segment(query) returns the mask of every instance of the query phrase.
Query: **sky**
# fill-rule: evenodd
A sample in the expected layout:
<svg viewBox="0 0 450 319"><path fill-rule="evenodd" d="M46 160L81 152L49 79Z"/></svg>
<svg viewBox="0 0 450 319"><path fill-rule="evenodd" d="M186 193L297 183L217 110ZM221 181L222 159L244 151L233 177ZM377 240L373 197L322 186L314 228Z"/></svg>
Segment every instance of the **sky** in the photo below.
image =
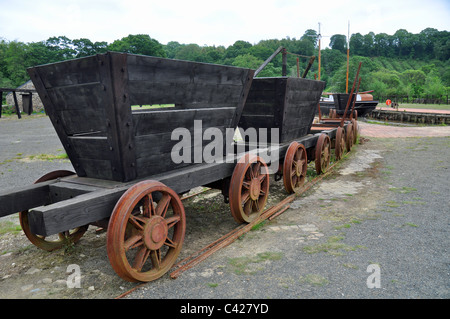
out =
<svg viewBox="0 0 450 319"><path fill-rule="evenodd" d="M330 36L337 34L360 33L364 35L370 32L393 34L400 29L405 29L411 33L417 33L429 27L442 31L450 31L450 0L315 0L228 0L224 1L206 0L0 0L0 39L29 43L43 41L54 36L65 36L71 39L87 38L94 42L105 41L109 43L132 34L146 34L163 44L173 41L185 44L195 43L201 46L228 46L239 40L247 41L254 45L261 40L291 38L299 39L307 29L320 30L322 48L328 47Z"/></svg>

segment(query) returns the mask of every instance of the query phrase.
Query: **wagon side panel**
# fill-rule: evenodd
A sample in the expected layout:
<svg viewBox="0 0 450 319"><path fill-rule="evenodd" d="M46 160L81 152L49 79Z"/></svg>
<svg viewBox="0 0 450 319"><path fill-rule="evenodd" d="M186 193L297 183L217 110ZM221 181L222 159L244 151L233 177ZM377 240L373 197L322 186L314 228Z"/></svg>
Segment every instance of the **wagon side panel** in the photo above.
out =
<svg viewBox="0 0 450 319"><path fill-rule="evenodd" d="M307 135L312 125L314 117L324 86L324 82L298 78L289 78L286 88L286 97L283 117L282 142L286 142L299 137Z"/></svg>
<svg viewBox="0 0 450 319"><path fill-rule="evenodd" d="M227 128L235 128L240 117L249 90L254 70L215 65L134 55L128 55L128 83L131 105L162 105L155 109L133 111L133 128L136 151L136 158L137 176L142 177L169 171L202 162L203 158L203 152L209 141L203 141L205 132L213 131L219 134L222 141L218 141L217 150L219 154L223 154L227 148L224 144L227 140L226 133ZM172 152L177 145L190 145L182 150L176 150L178 156L183 156L182 162L174 160Z"/></svg>

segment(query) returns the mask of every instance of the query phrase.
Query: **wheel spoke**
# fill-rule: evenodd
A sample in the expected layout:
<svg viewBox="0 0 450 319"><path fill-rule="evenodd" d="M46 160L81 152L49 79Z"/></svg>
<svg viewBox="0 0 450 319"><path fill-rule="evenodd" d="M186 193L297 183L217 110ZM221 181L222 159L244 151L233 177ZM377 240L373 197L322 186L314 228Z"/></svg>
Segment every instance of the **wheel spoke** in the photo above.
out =
<svg viewBox="0 0 450 319"><path fill-rule="evenodd" d="M169 229L170 228L174 226L174 225L180 221L180 216L176 215L174 216L173 216L169 218L165 219L165 221Z"/></svg>
<svg viewBox="0 0 450 319"><path fill-rule="evenodd" d="M261 209L259 209L259 205L258 200L254 201L253 200L254 210L252 211L257 212Z"/></svg>
<svg viewBox="0 0 450 319"><path fill-rule="evenodd" d="M143 230L146 222L146 220L141 216L130 215L128 221L135 229L139 230Z"/></svg>
<svg viewBox="0 0 450 319"><path fill-rule="evenodd" d="M177 248L178 244L168 237L167 236L165 243L164 243L165 245L170 247L173 248Z"/></svg>
<svg viewBox="0 0 450 319"><path fill-rule="evenodd" d="M265 181L266 177L266 175L264 174L262 174L258 176L259 182L261 184Z"/></svg>
<svg viewBox="0 0 450 319"><path fill-rule="evenodd" d="M155 212L153 202L153 198L151 193L150 193L143 198L143 215L146 217L150 217L155 214Z"/></svg>
<svg viewBox="0 0 450 319"><path fill-rule="evenodd" d="M125 241L124 244L125 251L128 251L129 249L138 247L143 244L142 237L143 236L138 234L133 236L132 236Z"/></svg>
<svg viewBox="0 0 450 319"><path fill-rule="evenodd" d="M248 215L251 213L252 207L252 200L248 200L250 201L247 201L244 205L243 209L245 214Z"/></svg>
<svg viewBox="0 0 450 319"><path fill-rule="evenodd" d="M142 246L137 253L134 260L133 267L135 269L138 271L141 271L144 265L148 258L151 251L149 250L144 246Z"/></svg>
<svg viewBox="0 0 450 319"><path fill-rule="evenodd" d="M160 251L159 249L157 250L151 250L150 252L150 256L154 269L155 267L158 271L161 267L161 262Z"/></svg>
<svg viewBox="0 0 450 319"><path fill-rule="evenodd" d="M253 173L253 177L258 177L260 174L260 170L261 164L259 161L255 163L252 168Z"/></svg>
<svg viewBox="0 0 450 319"><path fill-rule="evenodd" d="M171 198L168 194L164 194L160 201L159 201L157 206L156 209L156 215L160 216L164 218L167 212L171 199Z"/></svg>
<svg viewBox="0 0 450 319"><path fill-rule="evenodd" d="M250 197L250 193L249 191L245 191L241 196L241 201L243 205L248 201Z"/></svg>

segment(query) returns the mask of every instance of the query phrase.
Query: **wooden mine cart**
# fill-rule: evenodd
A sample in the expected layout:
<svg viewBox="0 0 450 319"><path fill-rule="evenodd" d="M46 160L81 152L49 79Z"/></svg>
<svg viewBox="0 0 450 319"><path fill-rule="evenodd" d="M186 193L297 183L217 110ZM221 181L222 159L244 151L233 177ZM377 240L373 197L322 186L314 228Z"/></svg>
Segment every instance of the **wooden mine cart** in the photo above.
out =
<svg viewBox="0 0 450 319"><path fill-rule="evenodd" d="M28 72L76 172L58 171L46 174L33 185L0 193L0 216L20 212L20 219L25 234L35 245L43 249L52 250L62 246L67 240L76 241L82 236L89 224L108 226L107 248L112 267L122 278L132 281L149 281L160 277L172 266L182 246L186 226L184 210L178 195L195 187L230 178L234 172L245 174L247 169L258 161L258 156L248 157L237 164L238 156L229 153L231 160L205 163L194 158L197 144L193 140L191 159L177 164L170 157L179 140L171 135L178 129L193 136L212 128L223 133L223 149L227 148L226 129L236 129L255 72L249 69L110 52L104 54L30 68ZM268 190L268 179L253 187ZM60 240L50 241L45 238L54 234L60 234ZM157 108L139 109L141 105L153 105ZM200 123L201 131L196 133L196 123ZM261 200L259 211L264 208L265 200ZM238 207L236 214L246 214ZM200 141L200 154L205 146ZM258 201L259 193L253 199Z"/></svg>
<svg viewBox="0 0 450 319"><path fill-rule="evenodd" d="M313 122L315 114L324 86L324 82L302 78L282 77L274 77L270 78L254 78L238 127L245 130L253 128L258 129L265 129L278 128L280 166L275 177L277 179L282 177L286 191L292 193L299 189L305 181L308 161L314 161L317 173L320 174L326 171L330 162L331 148L335 148L336 158L340 159L343 153L341 140L345 138L344 132L349 123L344 123L343 128L334 127L320 128L314 127ZM268 143L274 142L269 134Z"/></svg>
<svg viewBox="0 0 450 319"><path fill-rule="evenodd" d="M24 233L38 247L49 251L80 239L90 224L107 227L107 253L112 266L118 275L127 281L150 281L161 277L172 267L182 247L186 225L184 208L179 196L195 187L205 185L222 189L225 198L229 200L231 213L237 222L250 222L262 213L269 194L269 166L274 165L260 156L262 152L278 150L284 165L280 171L285 177L288 192L294 192L304 181L306 173L306 148L320 149L316 156L329 159L327 134L308 134L316 107L323 88L323 82L288 78L269 80L253 78L255 71L241 68L119 53L109 53L30 68L29 74L76 172L56 171L46 174L32 185L0 192L0 217L18 212ZM261 146L256 143L256 151L241 151L229 136L234 134L246 106L241 123L244 127L280 128L280 143ZM196 140L195 136L208 136L212 129L221 136L219 149L223 148L222 157L210 162L198 157L211 144ZM173 155L179 153L180 136L188 136L190 147L181 149L187 160L175 161ZM59 239L52 241L47 237L58 233ZM257 115L261 121L252 121L250 113ZM274 86L273 92L266 92L265 85ZM251 87L253 92L247 105L246 101ZM268 114L261 114L259 108Z"/></svg>

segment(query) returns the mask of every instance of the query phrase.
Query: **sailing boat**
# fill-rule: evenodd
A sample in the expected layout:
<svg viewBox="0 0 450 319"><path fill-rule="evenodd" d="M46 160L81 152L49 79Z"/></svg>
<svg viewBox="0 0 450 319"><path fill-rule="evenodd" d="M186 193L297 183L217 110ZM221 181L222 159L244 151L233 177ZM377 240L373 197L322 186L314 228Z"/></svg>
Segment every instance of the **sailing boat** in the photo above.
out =
<svg viewBox="0 0 450 319"><path fill-rule="evenodd" d="M319 103L321 114L328 115L331 117L339 117L344 115L346 105L350 95L348 92L349 61L349 23L348 25L347 50L347 64L346 87L346 93L323 93L323 95L327 95L329 97L322 97ZM355 113L354 116L360 116L362 117L374 110L378 104L378 101L374 100L372 94L373 90L353 93L352 99L349 104L352 105L355 98L356 97L354 108ZM319 24L319 73L318 71L320 81L320 63L321 59L320 46L321 35L320 32L320 22Z"/></svg>

